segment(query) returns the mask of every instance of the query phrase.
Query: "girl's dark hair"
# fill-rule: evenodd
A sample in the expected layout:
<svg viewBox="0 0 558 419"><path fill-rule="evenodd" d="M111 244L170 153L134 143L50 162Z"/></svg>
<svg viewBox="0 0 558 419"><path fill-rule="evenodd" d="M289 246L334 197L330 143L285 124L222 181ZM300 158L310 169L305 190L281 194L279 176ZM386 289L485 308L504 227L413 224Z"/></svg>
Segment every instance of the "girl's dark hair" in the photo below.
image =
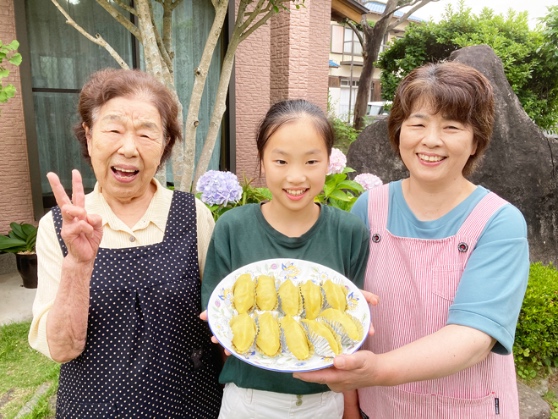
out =
<svg viewBox="0 0 558 419"><path fill-rule="evenodd" d="M176 141L181 139L181 127L178 121L178 114L179 108L175 94L150 74L137 70L111 69L99 70L92 74L82 89L79 98L78 109L80 120L73 130L81 146L82 155L90 165L91 161L88 151L84 125L91 129L97 113L101 107L111 99L119 97L130 97L138 95L149 101L158 111L162 121L165 146L160 163L164 162L170 157L172 149Z"/></svg>
<svg viewBox="0 0 558 419"><path fill-rule="evenodd" d="M413 70L401 81L397 89L388 121L389 138L393 148L400 157L399 148L401 127L404 121L410 116L414 106L423 104L431 107L434 113L442 112L443 117L457 121L472 127L473 131L473 140L476 145L476 153L470 156L463 170L463 175L468 176L473 172L477 163L484 153L490 141L494 123L494 95L492 86L486 77L477 70L469 66L456 62L443 62L435 64L428 64Z"/></svg>
<svg viewBox="0 0 558 419"><path fill-rule="evenodd" d="M259 125L256 136L256 142L258 153L258 161L261 162L266 144L271 136L283 125L302 117L310 117L312 120L317 131L323 137L329 157L331 155L334 139L334 135L332 127L325 113L316 105L308 101L301 99L295 99L293 100L287 100L276 103L272 105Z"/></svg>

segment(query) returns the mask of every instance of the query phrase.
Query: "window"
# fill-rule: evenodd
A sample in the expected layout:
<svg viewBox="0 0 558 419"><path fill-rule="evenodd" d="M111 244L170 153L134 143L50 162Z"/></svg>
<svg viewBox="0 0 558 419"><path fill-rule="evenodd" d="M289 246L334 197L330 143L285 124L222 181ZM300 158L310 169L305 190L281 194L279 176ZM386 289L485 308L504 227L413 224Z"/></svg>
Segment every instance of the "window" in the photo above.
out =
<svg viewBox="0 0 558 419"><path fill-rule="evenodd" d="M71 169L76 168L82 173L85 188L90 191L95 185L94 173L81 156L81 149L73 134L73 127L77 121L77 101L81 87L93 72L106 67L118 68L116 61L102 48L91 42L65 22L65 18L50 1L38 0L25 0L26 24L29 42L34 113L40 168L41 185L44 197L52 193L45 173L52 171L57 172L66 188L71 184ZM203 50L205 35L209 32L214 16L213 6L205 2L182 2L173 15L173 46L175 54L175 85L186 115L193 82L194 67L198 65ZM115 49L131 68L140 68L142 50L130 33L94 1L74 0L61 0L61 4L77 23L91 34L99 33ZM201 150L209 125L209 117L213 104L220 70L221 48L217 46L201 105L202 112L206 112L208 117L203 117L197 133L197 149ZM220 148L218 143L209 167L216 170L219 166ZM160 22L162 13L161 7L154 7L155 12L160 11L160 16L155 16ZM172 180L172 170L168 168L167 177Z"/></svg>
<svg viewBox="0 0 558 419"><path fill-rule="evenodd" d="M343 53L344 33L344 27L337 25L331 25L331 52L334 53L339 53L339 54Z"/></svg>
<svg viewBox="0 0 558 419"><path fill-rule="evenodd" d="M358 56L362 55L362 47L359 40L357 36L354 32L350 27L344 27L344 46L343 50L344 54L352 55L353 56L358 55Z"/></svg>

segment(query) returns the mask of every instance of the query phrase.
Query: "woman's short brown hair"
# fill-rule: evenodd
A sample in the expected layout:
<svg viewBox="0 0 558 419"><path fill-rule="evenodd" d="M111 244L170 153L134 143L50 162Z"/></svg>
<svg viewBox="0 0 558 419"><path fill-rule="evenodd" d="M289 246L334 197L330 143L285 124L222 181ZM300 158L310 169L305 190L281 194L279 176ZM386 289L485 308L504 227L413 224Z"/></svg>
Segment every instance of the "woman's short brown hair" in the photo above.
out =
<svg viewBox="0 0 558 419"><path fill-rule="evenodd" d="M494 124L494 95L492 87L488 79L477 70L469 66L456 62L443 62L435 64L428 64L413 70L401 81L397 89L388 121L388 130L390 142L399 156L400 133L403 122L409 117L415 106L424 104L430 107L434 113L442 112L445 118L456 120L473 128L473 140L476 145L476 153L470 156L463 170L464 177L470 175L489 144Z"/></svg>
<svg viewBox="0 0 558 419"><path fill-rule="evenodd" d="M111 69L99 70L92 74L82 89L79 98L78 109L80 120L73 130L81 145L82 155L87 162L91 164L91 160L89 155L84 125L92 129L96 113L101 107L111 99L119 97L130 97L138 95L145 97L155 106L159 113L163 124L163 134L165 141L165 148L161 158L161 164L169 158L176 140L181 140L181 127L178 122L179 118L178 112L179 108L175 94L163 84L147 73L137 70Z"/></svg>

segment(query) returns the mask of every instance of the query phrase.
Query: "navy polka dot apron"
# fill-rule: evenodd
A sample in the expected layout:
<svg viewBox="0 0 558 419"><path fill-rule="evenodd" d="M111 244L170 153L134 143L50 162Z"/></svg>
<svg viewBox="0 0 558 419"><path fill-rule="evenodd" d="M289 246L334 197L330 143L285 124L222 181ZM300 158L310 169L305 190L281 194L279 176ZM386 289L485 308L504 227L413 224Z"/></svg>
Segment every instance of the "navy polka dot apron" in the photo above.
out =
<svg viewBox="0 0 558 419"><path fill-rule="evenodd" d="M193 195L179 192L174 193L163 241L157 244L133 248L113 249L99 248L90 285L91 290L86 347L79 357L61 366L57 405L57 418L217 418L221 402L222 391L218 381L218 357L215 346L210 341L210 330L200 318L200 286L198 260L195 204ZM60 209L56 207L52 209L59 242L65 256L68 252L60 235L61 223Z"/></svg>

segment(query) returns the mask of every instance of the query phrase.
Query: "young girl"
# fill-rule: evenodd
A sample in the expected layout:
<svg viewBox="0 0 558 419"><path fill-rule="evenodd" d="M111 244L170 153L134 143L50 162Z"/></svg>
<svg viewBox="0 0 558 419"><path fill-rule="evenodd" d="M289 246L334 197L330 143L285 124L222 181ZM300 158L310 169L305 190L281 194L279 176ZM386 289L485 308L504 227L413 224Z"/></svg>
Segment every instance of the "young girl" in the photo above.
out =
<svg viewBox="0 0 558 419"><path fill-rule="evenodd" d="M315 105L303 100L288 100L273 105L261 123L257 137L257 147L261 170L265 174L267 186L272 193L272 201L242 206L227 212L217 222L209 247L202 287L202 303L205 309L212 291L225 276L239 267L262 260L273 258L295 258L322 264L337 271L352 280L358 287L362 287L369 246L369 235L364 225L356 216L334 208L317 204L314 199L324 187L333 141L333 131L324 113ZM326 385L303 382L293 378L292 374L269 371L252 366L234 357L229 357L220 376L220 382L226 384L219 418L318 418L342 418L344 409L343 395L331 392ZM356 393L347 394L347 403L356 408Z"/></svg>

